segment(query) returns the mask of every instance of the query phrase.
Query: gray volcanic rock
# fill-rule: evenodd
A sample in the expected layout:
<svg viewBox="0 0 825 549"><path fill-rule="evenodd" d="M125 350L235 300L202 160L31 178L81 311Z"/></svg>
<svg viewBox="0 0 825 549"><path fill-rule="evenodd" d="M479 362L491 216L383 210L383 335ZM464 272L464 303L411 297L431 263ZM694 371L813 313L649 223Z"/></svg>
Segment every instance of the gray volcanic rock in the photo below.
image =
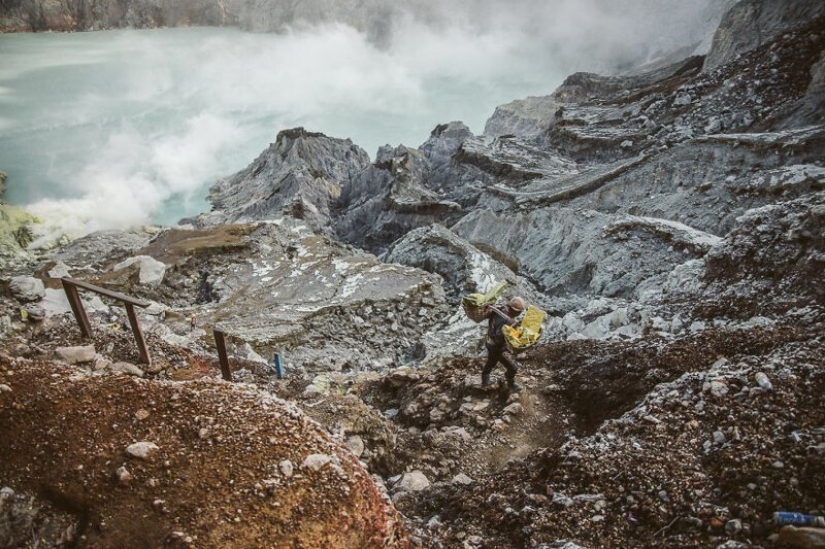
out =
<svg viewBox="0 0 825 549"><path fill-rule="evenodd" d="M236 3L232 0L185 0L174 2L164 2L157 0L117 0L111 1L91 0L78 3L67 0L14 0L2 3L0 16L0 32L61 31L77 31L96 30L125 27L144 28L175 26L220 26L237 24L237 18L231 6Z"/></svg>
<svg viewBox="0 0 825 549"><path fill-rule="evenodd" d="M43 282L39 279L27 276L20 276L10 279L9 289L13 297L24 303L38 301L45 296L45 290Z"/></svg>
<svg viewBox="0 0 825 549"><path fill-rule="evenodd" d="M565 173L541 175L518 187L504 177L505 168L497 171L501 175L472 178L484 183L476 192L486 206L499 211L529 211L553 205L670 219L721 236L734 226L736 217L749 209L774 202L778 194L787 200L823 188L821 159L824 148L822 126L808 127L823 117L817 107L823 102L821 53L825 47L825 37L814 30L822 21L783 36L781 40L745 55L741 61L700 75L696 59L655 71L666 79L657 81L654 73L631 77L602 77L584 74L573 75L552 97L569 103L558 110L547 133L528 142L535 149L577 162ZM451 181L461 181L454 164ZM525 164L509 162L515 168ZM746 75L739 66L749 67Z"/></svg>
<svg viewBox="0 0 825 549"><path fill-rule="evenodd" d="M494 113L485 126L484 136L497 136L511 134L523 137L538 136L560 121L569 106L588 103L593 99L601 99L617 95L627 98L653 93L658 89L677 86L696 73L701 66L701 57L690 57L662 67L657 67L623 76L602 76L590 73L579 72L568 77L550 96L538 97L530 97L497 107ZM615 108L604 113L603 118L614 122L621 121L624 117L623 109ZM590 123L599 118L597 109L581 122Z"/></svg>
<svg viewBox="0 0 825 549"><path fill-rule="evenodd" d="M825 187L825 168L819 165L822 151L825 147L825 128L816 127L806 129L781 132L721 135L701 137L630 164L618 164L628 169L616 169L596 180L597 172L588 172L567 184L565 197L554 187L528 194L516 195L517 199L526 204L562 203L574 207L671 219L703 231L722 236L735 226L737 217L749 209L772 203L780 196L786 199L796 198Z"/></svg>
<svg viewBox="0 0 825 549"><path fill-rule="evenodd" d="M454 121L447 124L440 125L435 128L426 142L419 147L419 149L427 159L432 170L436 170L451 162L452 157L467 139L473 137L473 134L465 124L459 121Z"/></svg>
<svg viewBox="0 0 825 549"><path fill-rule="evenodd" d="M545 131L550 125L557 111L561 106L561 102L552 96L530 97L515 101L496 107L495 111L491 118L487 120L483 134L494 137L504 135L533 136Z"/></svg>
<svg viewBox="0 0 825 549"><path fill-rule="evenodd" d="M369 155L350 140L330 138L320 133L312 133L300 128L279 132L276 141L247 168L215 184L210 190L209 199L213 205L213 211L183 222L193 222L200 227L224 223L282 219L286 216L302 220L314 231L330 232L330 203L338 198L342 188L369 166Z"/></svg>
<svg viewBox="0 0 825 549"><path fill-rule="evenodd" d="M724 241L707 255L705 280L711 287L704 293L710 298L720 295L730 300L732 309L743 307L750 311L759 308L778 309L816 304L825 305L825 226L825 192L818 192L793 201L775 204L752 210L740 218L738 226L725 237Z"/></svg>
<svg viewBox="0 0 825 549"><path fill-rule="evenodd" d="M822 2L806 0L743 0L738 3L724 16L716 33L705 63L705 70L711 70L733 60L739 55L755 49L771 41L781 34L809 24L812 20L825 15L825 6Z"/></svg>
<svg viewBox="0 0 825 549"><path fill-rule="evenodd" d="M463 295L479 292L486 292L497 283L505 280L509 282L508 293L522 295L531 302L538 302L540 294L527 282L518 275L519 266L516 257L507 257L491 249L488 254L439 224L424 228L416 229L394 243L383 259L388 262L402 264L419 268L440 275L444 280L444 288L450 300L457 303Z"/></svg>
<svg viewBox="0 0 825 549"><path fill-rule="evenodd" d="M166 316L175 317L196 313L198 325L219 326L236 341L253 344L260 355L269 357L274 349L288 354L291 367L330 372L345 367L352 369L375 369L403 359L414 342L447 312L439 278L423 271L399 265L384 265L373 256L304 230L285 229L271 222L241 225L226 225L196 230L171 229L163 233L134 255L152 257L168 267L161 283L153 286L140 284L138 273L128 269L115 271L112 264L94 278L92 282L126 293L165 304L174 311ZM178 335L195 338L200 335L187 329ZM423 310L433 313L423 317L418 314Z"/></svg>
<svg viewBox="0 0 825 549"><path fill-rule="evenodd" d="M461 208L457 203L441 200L438 195L424 186L429 170L428 162L420 151L402 146L394 150L387 146L380 149L375 163L355 177L349 184L345 185L336 206L336 215L333 224L336 234L344 241L374 252L379 253L389 244L412 229L456 217Z"/></svg>
<svg viewBox="0 0 825 549"><path fill-rule="evenodd" d="M456 149L449 163L443 162L431 170L427 185L447 199L458 202L465 208L469 209L481 206L499 211L512 208L512 201L505 196L509 192L519 193L528 192L537 182L578 173L579 167L575 162L551 149L540 147L532 140L502 136L496 138L466 136ZM437 148L440 137L431 137L426 145Z"/></svg>
<svg viewBox="0 0 825 549"><path fill-rule="evenodd" d="M543 293L551 296L572 293L603 295L609 297L644 297L645 293L657 291L667 274L676 266L703 255L714 241L713 237L679 224L662 220L628 217L616 217L590 210L577 210L566 208L546 208L527 214L496 214L479 210L468 215L452 228L457 234L475 244L517 259L520 273L536 283Z"/></svg>
<svg viewBox="0 0 825 549"><path fill-rule="evenodd" d="M55 263L60 262L71 268L93 268L105 262L118 261L130 256L137 250L147 245L158 233L159 229L146 228L142 231L118 231L112 230L95 232L75 240L49 253L47 257Z"/></svg>

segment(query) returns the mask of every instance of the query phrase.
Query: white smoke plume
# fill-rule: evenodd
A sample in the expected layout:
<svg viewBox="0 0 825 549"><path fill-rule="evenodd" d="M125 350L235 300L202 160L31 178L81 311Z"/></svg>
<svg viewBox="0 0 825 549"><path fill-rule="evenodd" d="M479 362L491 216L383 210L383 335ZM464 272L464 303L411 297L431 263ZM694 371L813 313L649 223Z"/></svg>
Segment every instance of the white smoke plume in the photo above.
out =
<svg viewBox="0 0 825 549"><path fill-rule="evenodd" d="M614 72L657 58L679 47L705 48L726 3L710 0L464 0L399 3L369 14L370 22L360 24L357 12L336 23L318 0L301 2L307 12L292 14L292 25L277 33L246 33L231 30L193 29L0 37L0 168L9 174L7 199L26 204L31 211L49 221L49 231L67 231L74 237L94 230L131 227L152 222L174 223L176 219L206 210L206 189L217 179L245 167L271 142L278 131L299 125L337 137L349 137L372 153L383 143L420 145L436 124L461 119L478 133L497 105L523 96L550 94L568 73L580 70ZM64 80L51 92L41 84L52 73ZM375 31L376 12L388 18Z"/></svg>

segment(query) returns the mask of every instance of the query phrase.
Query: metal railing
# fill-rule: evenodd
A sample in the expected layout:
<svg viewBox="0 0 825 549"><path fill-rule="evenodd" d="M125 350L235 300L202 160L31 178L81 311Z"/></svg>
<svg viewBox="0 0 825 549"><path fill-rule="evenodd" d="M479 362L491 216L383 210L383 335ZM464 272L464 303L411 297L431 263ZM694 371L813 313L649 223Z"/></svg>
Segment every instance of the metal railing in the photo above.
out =
<svg viewBox="0 0 825 549"><path fill-rule="evenodd" d="M85 282L68 277L63 277L61 281L71 307L84 338L90 339L93 337L91 324L79 296L78 289L88 290L122 302L126 309L132 331L135 337L140 357L140 363L151 364L151 360L147 348L145 340L136 316L135 307L147 308L150 302L132 297ZM233 380L226 348L226 333L216 327L213 332L219 359L222 376L224 380L232 382ZM283 376L280 361L280 357L276 355L277 368L279 380Z"/></svg>
<svg viewBox="0 0 825 549"><path fill-rule="evenodd" d="M88 290L107 297L123 302L126 309L130 325L135 338L139 353L139 363L151 364L151 360L147 349L145 340L139 324L135 310L135 307L147 308L151 303L147 301L138 299L85 282L68 277L63 277L61 281L68 300L84 338L90 339L93 337L91 324L79 296L78 289Z"/></svg>

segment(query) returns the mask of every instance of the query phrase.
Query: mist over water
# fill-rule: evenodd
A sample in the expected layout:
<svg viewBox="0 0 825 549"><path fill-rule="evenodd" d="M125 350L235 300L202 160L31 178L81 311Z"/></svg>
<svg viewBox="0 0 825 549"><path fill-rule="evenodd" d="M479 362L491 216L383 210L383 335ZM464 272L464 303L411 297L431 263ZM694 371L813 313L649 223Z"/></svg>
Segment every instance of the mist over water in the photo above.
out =
<svg viewBox="0 0 825 549"><path fill-rule="evenodd" d="M278 34L251 34L232 29L197 28L62 34L0 35L0 169L9 175L6 198L41 216L56 229L77 236L97 229L122 228L149 223L175 224L179 218L209 210L204 198L211 183L248 165L274 140L278 131L300 125L336 137L349 137L373 156L382 144L419 146L437 124L460 119L478 134L496 106L524 96L550 94L572 70L605 70L605 66L643 60L656 54L655 42L640 46L638 32L631 40L625 14L611 17L602 0L587 2L529 2L531 13L502 9L503 3L485 2L481 10L463 12L463 16L426 22L412 17L395 23L391 42L378 47L353 28L335 23ZM671 14L675 17L693 16L693 31L667 35L665 42L694 41L708 21L707 1ZM607 21L624 22L611 33L593 36ZM566 24L595 7L578 31Z"/></svg>

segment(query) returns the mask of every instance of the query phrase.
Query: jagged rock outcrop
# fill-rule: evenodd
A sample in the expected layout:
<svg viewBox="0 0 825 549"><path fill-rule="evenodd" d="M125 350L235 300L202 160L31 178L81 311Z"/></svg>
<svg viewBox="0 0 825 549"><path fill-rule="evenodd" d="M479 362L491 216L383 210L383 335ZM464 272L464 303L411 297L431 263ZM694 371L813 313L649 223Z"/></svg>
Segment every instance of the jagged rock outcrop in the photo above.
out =
<svg viewBox="0 0 825 549"><path fill-rule="evenodd" d="M736 59L740 55L761 47L783 33L805 26L815 19L825 15L825 5L821 2L805 0L741 0L723 18L714 36L712 46L705 62L705 70L710 70Z"/></svg>
<svg viewBox="0 0 825 549"><path fill-rule="evenodd" d="M158 0L116 0L112 1L90 0L75 2L68 0L7 0L0 5L0 32L59 31L85 31L127 27L144 28L183 26L221 26L238 24L238 20L233 0L182 0L174 2L166 2Z"/></svg>
<svg viewBox="0 0 825 549"><path fill-rule="evenodd" d="M341 240L379 254L390 243L417 227L456 218L461 209L458 204L441 199L436 193L425 187L429 169L427 161L420 151L402 146L395 149L386 146L379 150L375 163L352 179L343 189L336 205L336 214L333 225L336 234Z"/></svg>
<svg viewBox="0 0 825 549"><path fill-rule="evenodd" d="M484 135L495 136L510 134L525 137L536 136L546 131L556 120L562 118L568 105L586 104L593 100L619 95L625 98L630 98L643 94L650 94L662 89L674 88L696 74L701 67L702 57L690 57L665 66L649 69L625 76L602 76L590 73L576 73L568 77L550 96L525 98L497 107L493 115L485 125ZM619 108L602 114L607 119L616 122L624 118ZM591 122L599 118L600 110L594 109L584 122Z"/></svg>
<svg viewBox="0 0 825 549"><path fill-rule="evenodd" d="M350 183L358 174L369 166L369 155L350 140L331 138L319 133L308 132L302 128L280 131L276 141L245 169L216 183L210 190L209 199L213 205L212 212L182 222L193 222L200 227L225 223L265 220L282 220L285 216L300 220L316 232L330 233L330 205L339 197L342 188Z"/></svg>
<svg viewBox="0 0 825 549"><path fill-rule="evenodd" d="M522 295L534 304L539 298L539 293L518 276L519 264L517 258L494 254L495 250L489 250L493 256L466 241L441 225L434 225L429 227L417 229L395 242L383 258L387 262L413 266L440 275L444 280L444 288L450 300L457 303L463 295L487 291L500 281L508 281L508 293Z"/></svg>
<svg viewBox="0 0 825 549"><path fill-rule="evenodd" d="M514 257L520 266L519 273L536 283L542 292L548 295L580 294L643 298L645 293L653 291L663 282L662 278L676 266L705 254L714 238L683 225L666 221L629 217L618 218L595 211L563 208L546 208L527 214L498 214L481 210L471 213L453 227L454 232L475 245Z"/></svg>
<svg viewBox="0 0 825 549"><path fill-rule="evenodd" d="M704 279L710 286L705 292L705 298L729 301L731 313L739 309L750 313L782 310L812 304L825 305L825 279L822 275L825 270L825 193L820 192L792 201L779 203L752 210L740 218L738 226L728 234L720 245L714 247L707 256Z"/></svg>
<svg viewBox="0 0 825 549"><path fill-rule="evenodd" d="M453 121L449 123L436 126L431 133L427 141L420 146L419 149L427 159L431 170L437 170L450 163L453 156L467 139L473 137L473 134L465 124L459 121Z"/></svg>

